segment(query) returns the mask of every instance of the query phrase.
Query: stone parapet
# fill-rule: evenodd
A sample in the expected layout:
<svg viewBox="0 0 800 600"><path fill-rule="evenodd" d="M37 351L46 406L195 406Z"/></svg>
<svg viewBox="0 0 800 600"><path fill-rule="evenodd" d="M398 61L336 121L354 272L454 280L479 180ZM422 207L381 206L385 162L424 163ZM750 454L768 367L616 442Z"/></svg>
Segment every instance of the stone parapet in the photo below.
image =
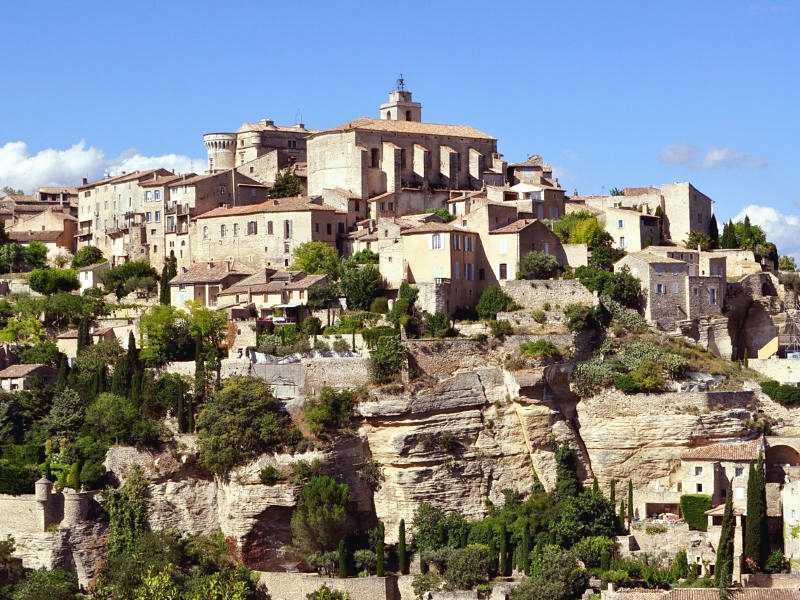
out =
<svg viewBox="0 0 800 600"><path fill-rule="evenodd" d="M263 585L272 600L306 600L307 595L315 591L324 585L332 589L345 592L350 600L402 600L396 576L379 577L338 578L322 577L315 574L301 573L271 572L258 572L259 584Z"/></svg>
<svg viewBox="0 0 800 600"><path fill-rule="evenodd" d="M563 308L571 304L586 304L592 306L597 305L599 301L597 295L586 288L576 279L558 279L556 280L508 280L503 285L504 291L519 305L523 308L545 310L547 304L551 307L558 306Z"/></svg>

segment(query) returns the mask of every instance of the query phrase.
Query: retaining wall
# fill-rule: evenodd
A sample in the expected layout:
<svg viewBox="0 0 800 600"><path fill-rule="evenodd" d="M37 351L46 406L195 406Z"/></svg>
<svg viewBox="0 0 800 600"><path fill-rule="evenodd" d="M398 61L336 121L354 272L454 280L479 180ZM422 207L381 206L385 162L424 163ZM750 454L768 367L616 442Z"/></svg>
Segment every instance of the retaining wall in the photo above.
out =
<svg viewBox="0 0 800 600"><path fill-rule="evenodd" d="M271 600L306 600L307 595L326 585L330 588L347 593L349 600L402 600L398 586L397 578L393 576L377 577L331 578L305 573L268 572L258 572L259 583L264 585Z"/></svg>
<svg viewBox="0 0 800 600"><path fill-rule="evenodd" d="M563 309L567 305L579 303L594 306L599 302L597 296L584 287L578 280L570 279L561 279L557 280L511 280L504 283L503 288L506 292L517 304L526 309L543 309L548 303L552 308L557 306Z"/></svg>

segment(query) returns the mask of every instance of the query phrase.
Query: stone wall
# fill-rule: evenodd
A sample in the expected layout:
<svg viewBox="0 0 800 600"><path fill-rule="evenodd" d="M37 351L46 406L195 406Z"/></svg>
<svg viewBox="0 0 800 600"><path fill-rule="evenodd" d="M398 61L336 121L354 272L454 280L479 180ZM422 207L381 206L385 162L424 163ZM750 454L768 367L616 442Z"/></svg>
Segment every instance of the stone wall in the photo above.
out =
<svg viewBox="0 0 800 600"><path fill-rule="evenodd" d="M16 496L2 494L0 498L0 514L4 515L0 523L0 536L12 535L24 533L42 532L45 528L44 523L45 519L43 506L37 502L33 494Z"/></svg>
<svg viewBox="0 0 800 600"><path fill-rule="evenodd" d="M777 381L783 384L796 384L800 383L800 360L788 359L781 359L777 357L772 357L767 359L748 359L747 363L748 367L770 379Z"/></svg>
<svg viewBox="0 0 800 600"><path fill-rule="evenodd" d="M347 593L349 600L406 600L401 597L396 576L378 577L339 578L321 577L315 574L275 572L258 572L259 583L264 586L271 600L306 600L308 594L313 592L325 585L333 589Z"/></svg>
<svg viewBox="0 0 800 600"><path fill-rule="evenodd" d="M304 392L306 396L318 393L322 387L327 386L338 388L352 388L367 384L369 380L369 359L365 357L341 357L337 358L324 358L303 360L302 364L305 370Z"/></svg>
<svg viewBox="0 0 800 600"><path fill-rule="evenodd" d="M586 244L563 244L562 247L566 257L567 263L570 267L575 268L582 266L586 266L588 263L589 252Z"/></svg>
<svg viewBox="0 0 800 600"><path fill-rule="evenodd" d="M439 379L451 376L458 369L485 365L485 358L481 355L480 342L467 339L444 339L406 340L405 345L408 351L409 368L418 374L430 376Z"/></svg>
<svg viewBox="0 0 800 600"><path fill-rule="evenodd" d="M596 295L585 288L578 280L508 280L503 286L506 293L520 306L527 309L544 309L545 305L565 307L570 304L580 303L595 306L598 302Z"/></svg>

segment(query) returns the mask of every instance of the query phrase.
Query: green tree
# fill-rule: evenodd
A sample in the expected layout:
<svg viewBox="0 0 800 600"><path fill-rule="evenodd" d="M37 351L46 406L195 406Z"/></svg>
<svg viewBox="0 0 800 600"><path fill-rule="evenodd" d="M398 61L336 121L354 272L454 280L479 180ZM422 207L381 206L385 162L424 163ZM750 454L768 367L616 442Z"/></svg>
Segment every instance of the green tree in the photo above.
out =
<svg viewBox="0 0 800 600"><path fill-rule="evenodd" d="M317 476L309 480L300 491L290 522L294 546L307 554L334 550L349 530L349 519L347 509L350 499L349 487L345 484L339 484L328 476Z"/></svg>
<svg viewBox="0 0 800 600"><path fill-rule="evenodd" d="M712 214L709 225L709 230L710 248L715 249L719 248L719 231L716 216Z"/></svg>
<svg viewBox="0 0 800 600"><path fill-rule="evenodd" d="M717 585L721 590L726 590L731 586L732 581L734 554L734 546L735 524L733 512L732 500L733 494L728 492L725 504L720 536L717 549L715 572L715 577ZM728 488L730 491L731 487L729 484Z"/></svg>
<svg viewBox="0 0 800 600"><path fill-rule="evenodd" d="M489 286L483 291L476 307L478 315L481 319L496 319L497 313L510 310L514 307L514 301L498 286Z"/></svg>
<svg viewBox="0 0 800 600"><path fill-rule="evenodd" d="M107 292L114 292L119 299L130 293L145 280L149 280L154 283L158 279L158 275L148 261L129 261L131 262L123 263L102 273L100 277L104 287Z"/></svg>
<svg viewBox="0 0 800 600"><path fill-rule="evenodd" d="M719 247L723 249L733 249L738 248L738 243L734 226L732 221L724 224L722 235L719 240Z"/></svg>
<svg viewBox="0 0 800 600"><path fill-rule="evenodd" d="M401 574L405 575L409 573L409 558L407 548L405 524L404 519L401 519L399 526L398 543L398 567Z"/></svg>
<svg viewBox="0 0 800 600"><path fill-rule="evenodd" d="M21 272L24 264L23 251L22 247L17 243L7 243L0 246L0 270L3 272Z"/></svg>
<svg viewBox="0 0 800 600"><path fill-rule="evenodd" d="M356 393L352 390L338 390L327 386L322 389L317 397L306 401L303 407L304 420L313 434L319 436L326 432L335 433L349 427L354 414L354 409L357 397Z"/></svg>
<svg viewBox="0 0 800 600"><path fill-rule="evenodd" d="M78 325L77 340L77 350L79 354L84 349L92 344L92 338L90 330L90 318L87 316L82 316Z"/></svg>
<svg viewBox="0 0 800 600"><path fill-rule="evenodd" d="M518 279L534 280L543 279L550 279L556 276L560 269L558 262L554 256L538 251L531 251L521 257L518 266Z"/></svg>
<svg viewBox="0 0 800 600"><path fill-rule="evenodd" d="M141 358L150 365L159 366L164 364L181 356L182 349L189 343L191 338L188 333L188 319L186 313L170 305L159 304L150 308L140 317L139 326L142 338Z"/></svg>
<svg viewBox="0 0 800 600"><path fill-rule="evenodd" d="M375 543L376 565L376 573L378 577L385 577L385 537L384 526L380 521L375 530Z"/></svg>
<svg viewBox="0 0 800 600"><path fill-rule="evenodd" d="M538 563L535 576L525 580L511 591L511 600L576 600L585 590L588 583L588 577L586 571L582 569L573 553L562 549L555 548L550 551L543 553Z"/></svg>
<svg viewBox="0 0 800 600"><path fill-rule="evenodd" d="M249 377L236 376L227 379L205 404L200 413L197 424L198 432L198 451L201 464L215 474L225 475L234 467L255 459L258 455L284 447L296 430L292 425L290 417L274 397L268 384L260 379Z"/></svg>
<svg viewBox="0 0 800 600"><path fill-rule="evenodd" d="M32 346L45 340L47 333L40 321L37 317L24 317L20 316L9 319L4 328L0 332L0 341L4 342L15 343L22 346Z"/></svg>
<svg viewBox="0 0 800 600"><path fill-rule="evenodd" d="M338 571L339 577L344 578L348 577L349 573L348 564L348 559L347 546L344 539L339 541L337 552L338 554Z"/></svg>
<svg viewBox="0 0 800 600"><path fill-rule="evenodd" d="M71 268L76 269L103 262L104 258L101 250L94 246L88 245L77 250L72 260Z"/></svg>
<svg viewBox="0 0 800 600"><path fill-rule="evenodd" d="M162 269L159 292L159 302L166 305L171 303L171 292L170 281L177 276L177 259L172 250L169 257L165 261Z"/></svg>
<svg viewBox="0 0 800 600"><path fill-rule="evenodd" d="M268 193L268 197L273 198L278 198L293 197L302 195L304 190L302 181L295 171L295 167L290 167L279 172L276 177L275 182Z"/></svg>
<svg viewBox="0 0 800 600"><path fill-rule="evenodd" d="M562 499L576 496L582 491L583 487L578 476L578 472L577 457L575 451L566 444L562 444L557 447L555 454L556 468L556 474L555 493L557 498Z"/></svg>
<svg viewBox="0 0 800 600"><path fill-rule="evenodd" d="M757 462L750 465L747 490L747 516L745 524L745 541L743 551L743 556L754 564L758 570L763 570L768 556L770 546L767 525L766 502L766 486L763 462L763 456L760 452Z"/></svg>
<svg viewBox="0 0 800 600"><path fill-rule="evenodd" d="M22 257L25 264L28 269L40 269L45 267L48 251L47 247L42 241L32 241L23 247L22 252Z"/></svg>
<svg viewBox="0 0 800 600"><path fill-rule="evenodd" d="M59 292L66 292L77 290L80 286L76 271L69 269L45 268L36 268L28 275L28 282L32 290L45 295L50 295Z"/></svg>
<svg viewBox="0 0 800 600"><path fill-rule="evenodd" d="M301 244L295 248L293 252L292 269L310 274L324 274L332 280L338 279L341 268L341 262L338 253L334 247L324 242L318 241L312 241Z"/></svg>
<svg viewBox="0 0 800 600"><path fill-rule="evenodd" d="M383 291L385 284L378 268L374 264L358 265L347 261L342 271L340 284L342 293L346 300L348 310L368 310L374 298L378 297Z"/></svg>
<svg viewBox="0 0 800 600"><path fill-rule="evenodd" d="M796 271L797 269L796 262L793 256L784 255L779 257L778 266L779 270L786 271Z"/></svg>
<svg viewBox="0 0 800 600"><path fill-rule="evenodd" d="M50 570L42 568L31 571L26 575L24 580L18 583L13 587L12 600L74 600L78 598L78 585L74 575L68 571L61 569Z"/></svg>
<svg viewBox="0 0 800 600"><path fill-rule="evenodd" d="M696 230L692 230L689 234L686 241L686 247L692 249L699 249L703 251L707 251L711 249L712 245L710 236L704 232Z"/></svg>
<svg viewBox="0 0 800 600"><path fill-rule="evenodd" d="M628 483L627 506L629 507L628 512L628 526L630 527L631 524L635 515L633 500L633 487L632 482L629 478Z"/></svg>
<svg viewBox="0 0 800 600"><path fill-rule="evenodd" d="M102 393L86 408L85 425L86 431L91 432L96 438L109 444L120 443L127 443L139 446L148 446L158 442L159 432L155 425L141 415L140 410L134 401L128 398L108 393Z"/></svg>
<svg viewBox="0 0 800 600"><path fill-rule="evenodd" d="M147 518L148 499L147 492L147 483L138 467L134 468L120 488L108 488L103 492L104 506L109 518L108 528L107 549L109 558L113 559L121 555L133 552L139 540L149 529Z"/></svg>
<svg viewBox="0 0 800 600"><path fill-rule="evenodd" d="M374 383L387 383L397 378L400 374L406 362L406 350L398 336L389 335L379 337L375 344L375 348L370 353L369 369L371 378Z"/></svg>

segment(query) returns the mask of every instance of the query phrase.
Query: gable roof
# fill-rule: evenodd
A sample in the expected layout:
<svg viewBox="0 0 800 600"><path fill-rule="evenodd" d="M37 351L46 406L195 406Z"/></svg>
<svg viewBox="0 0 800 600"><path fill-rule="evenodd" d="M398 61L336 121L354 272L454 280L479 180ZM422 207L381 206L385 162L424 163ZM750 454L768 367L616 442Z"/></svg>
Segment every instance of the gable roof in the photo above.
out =
<svg viewBox="0 0 800 600"><path fill-rule="evenodd" d="M60 231L9 231L7 234L10 240L11 239L18 242L29 242L33 241L50 242L54 242L59 240L64 234L64 230Z"/></svg>
<svg viewBox="0 0 800 600"><path fill-rule="evenodd" d="M0 378L18 378L27 376L41 369L48 369L50 368L43 364L33 363L35 364L23 364L11 365L0 371Z"/></svg>
<svg viewBox="0 0 800 600"><path fill-rule="evenodd" d="M170 280L170 285L182 285L200 283L210 283L219 282L232 275L238 275L243 278L253 273L252 270L241 269L235 265L232 266L228 261L223 260L219 261L197 262L192 264L187 271L179 274Z"/></svg>
<svg viewBox="0 0 800 600"><path fill-rule="evenodd" d="M286 290L304 290L325 280L327 276L320 274L307 274L298 272L280 271L275 271L268 273L268 269L263 269L229 287L221 291L219 295L227 295L247 293L276 293ZM296 278L288 277L297 274Z"/></svg>
<svg viewBox="0 0 800 600"><path fill-rule="evenodd" d="M645 250L628 254L628 255L619 260L624 260L628 258L651 264L686 264L684 261L661 255L649 252Z"/></svg>
<svg viewBox="0 0 800 600"><path fill-rule="evenodd" d="M229 207L219 207L198 216L197 219L204 219L218 217L225 217L254 214L277 212L293 212L316 211L339 212L336 208L310 199L304 196L295 197L271 199L261 203L249 205Z"/></svg>
<svg viewBox="0 0 800 600"><path fill-rule="evenodd" d="M428 123L424 122L377 119L366 117L360 117L328 130L324 130L316 133L310 137L332 133L358 130L379 131L410 134L433 135L492 140L497 139L471 126Z"/></svg>
<svg viewBox="0 0 800 600"><path fill-rule="evenodd" d="M469 229L449 223L437 222L425 222L418 225L402 231L400 235L410 235L430 233L476 233Z"/></svg>
<svg viewBox="0 0 800 600"><path fill-rule="evenodd" d="M681 460L736 461L757 461L759 453L763 451L763 444L761 438L744 442L726 442L711 444L690 449L681 454Z"/></svg>
<svg viewBox="0 0 800 600"><path fill-rule="evenodd" d="M537 219L519 219L502 227L489 231L489 234L511 234L518 233L540 221Z"/></svg>

